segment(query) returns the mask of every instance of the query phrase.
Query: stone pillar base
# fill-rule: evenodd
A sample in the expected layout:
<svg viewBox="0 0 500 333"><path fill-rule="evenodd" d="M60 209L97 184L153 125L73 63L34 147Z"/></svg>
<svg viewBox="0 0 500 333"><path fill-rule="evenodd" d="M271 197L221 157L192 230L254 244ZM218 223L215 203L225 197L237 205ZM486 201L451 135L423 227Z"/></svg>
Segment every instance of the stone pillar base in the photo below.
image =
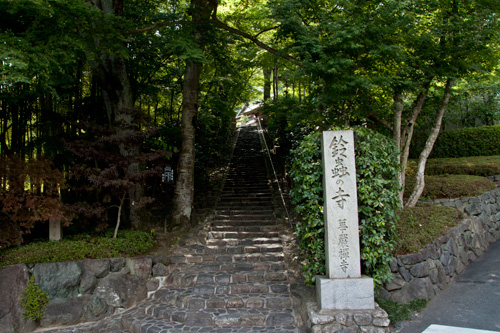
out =
<svg viewBox="0 0 500 333"><path fill-rule="evenodd" d="M343 310L370 310L375 309L374 294L374 288L373 279L368 277L337 279L329 279L324 276L317 276L316 280L317 302L320 309Z"/></svg>

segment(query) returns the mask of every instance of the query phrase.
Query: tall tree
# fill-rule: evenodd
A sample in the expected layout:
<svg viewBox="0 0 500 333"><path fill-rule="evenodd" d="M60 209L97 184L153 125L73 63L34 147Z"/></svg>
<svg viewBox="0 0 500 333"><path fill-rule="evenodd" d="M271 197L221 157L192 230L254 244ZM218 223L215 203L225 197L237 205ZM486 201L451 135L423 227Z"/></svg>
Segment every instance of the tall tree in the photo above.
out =
<svg viewBox="0 0 500 333"><path fill-rule="evenodd" d="M183 84L182 119L181 123L182 143L177 170L177 177L175 189L173 218L175 224L186 225L190 223L194 197L194 176L195 154L195 124L198 107L198 98L200 87L200 77L203 65L199 59L190 59L187 63ZM189 12L191 16L192 28L192 37L202 52L208 42L209 33L210 29L208 23L209 19L217 13L217 0L192 0Z"/></svg>

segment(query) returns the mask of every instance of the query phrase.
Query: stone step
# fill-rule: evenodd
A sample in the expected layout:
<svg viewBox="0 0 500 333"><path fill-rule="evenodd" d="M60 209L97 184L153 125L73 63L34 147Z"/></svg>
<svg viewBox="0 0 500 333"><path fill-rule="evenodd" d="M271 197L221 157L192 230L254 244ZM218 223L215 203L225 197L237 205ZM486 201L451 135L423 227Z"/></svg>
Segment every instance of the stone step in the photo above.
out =
<svg viewBox="0 0 500 333"><path fill-rule="evenodd" d="M265 201L257 205L255 204L251 205L247 204L242 204L227 202L222 202L218 203L217 208L217 210L244 210L253 211L270 210L274 210L274 206L272 202Z"/></svg>
<svg viewBox="0 0 500 333"><path fill-rule="evenodd" d="M266 271L237 272L238 273L204 272L188 273L180 271L175 271L166 277L164 281L165 286L169 286L175 288L191 288L198 284L213 284L224 285L240 283L272 282L284 282L288 281L288 275L286 271L274 271L270 272Z"/></svg>
<svg viewBox="0 0 500 333"><path fill-rule="evenodd" d="M209 239L224 239L228 238L232 239L236 238L241 239L249 239L265 237L279 237L279 231L217 231L213 230L208 233Z"/></svg>
<svg viewBox="0 0 500 333"><path fill-rule="evenodd" d="M207 245L228 246L235 246L244 245L248 246L260 244L281 244L281 239L278 237L268 238L270 237L260 237L262 238L248 239L229 238L219 239L211 239L207 240Z"/></svg>
<svg viewBox="0 0 500 333"><path fill-rule="evenodd" d="M182 263L170 264L168 267L168 272L176 272L176 271L188 273L211 272L242 273L254 271L282 271L287 270L283 261L266 261L262 260L260 261L255 261L249 262L245 261L239 262L231 262L223 263L217 262L195 263Z"/></svg>
<svg viewBox="0 0 500 333"><path fill-rule="evenodd" d="M270 209L266 207L263 207L259 209L223 209L217 208L215 214L218 216L225 216L229 217L236 216L237 218L241 216L256 216L261 217L259 216L273 217L273 215L274 209Z"/></svg>
<svg viewBox="0 0 500 333"><path fill-rule="evenodd" d="M248 219L243 220L239 219L229 218L224 219L220 218L215 220L210 224L213 226L276 226L277 224L275 219L274 218L270 219Z"/></svg>
<svg viewBox="0 0 500 333"><path fill-rule="evenodd" d="M249 199L259 198L262 199L267 198L265 199L270 199L272 198L271 193L267 192L259 192L244 194L242 194L236 191L230 191L232 192L227 191L229 192L224 192L220 195L222 200L230 198L233 199L240 199L244 198Z"/></svg>
<svg viewBox="0 0 500 333"><path fill-rule="evenodd" d="M264 220L268 221L269 220L275 220L274 216L273 215L265 214L243 214L225 215L219 214L214 217L214 221L226 221L230 220L235 221L235 220L242 221L249 221Z"/></svg>
<svg viewBox="0 0 500 333"><path fill-rule="evenodd" d="M174 306L179 309L197 310L214 309L292 309L292 301L289 294L249 294L227 295L212 294L208 295L193 294L189 289L184 292L166 293L154 299L159 302L157 308L163 308L162 304ZM150 315L154 315L154 305L148 309Z"/></svg>
<svg viewBox="0 0 500 333"><path fill-rule="evenodd" d="M279 253L283 251L283 246L280 244L254 244L252 245L239 245L235 246L215 245L208 245L201 248L197 248L195 254L214 255L218 255L225 254L229 255L240 254L245 254L274 253ZM170 259L174 258L177 256L171 256ZM185 249L183 253L188 253Z"/></svg>
<svg viewBox="0 0 500 333"><path fill-rule="evenodd" d="M219 226L221 225L214 225L211 227L211 231L232 232L271 232L278 231L279 227L276 225L261 225L263 226L255 225L249 225L239 226L225 225Z"/></svg>
<svg viewBox="0 0 500 333"><path fill-rule="evenodd" d="M218 204L218 205L223 204L247 205L250 204L256 205L267 204L272 203L269 198L263 197L264 198L259 198L237 197L231 197L229 196L225 198L221 198Z"/></svg>
<svg viewBox="0 0 500 333"><path fill-rule="evenodd" d="M298 332L300 331L292 326L295 324L295 319L291 310L258 309L227 309L226 310L216 309L202 311L190 310L180 311L173 307L158 305L147 309L147 315L134 319L130 325L129 330L133 333L150 333L167 332L171 333L190 332L224 332L229 333L238 332L242 332L242 328L248 328L247 332L268 332L279 333Z"/></svg>
<svg viewBox="0 0 500 333"><path fill-rule="evenodd" d="M269 180L266 177L261 180L252 180L248 181L244 179L238 180L226 180L223 187L223 191L235 189L241 189L246 190L251 189L260 192L260 191L269 192L270 188Z"/></svg>
<svg viewBox="0 0 500 333"><path fill-rule="evenodd" d="M166 264L196 264L207 263L212 264L239 263L243 262L247 263L258 262L280 262L284 260L284 254L281 252L271 252L243 254L192 254L188 251L184 251L188 254L170 256L166 258Z"/></svg>
<svg viewBox="0 0 500 333"><path fill-rule="evenodd" d="M258 192L269 192L270 188L267 179L263 181L258 181L246 182L242 181L236 182L237 181L232 182L228 182L226 181L223 188L223 191L230 190L243 190L247 191L250 190Z"/></svg>

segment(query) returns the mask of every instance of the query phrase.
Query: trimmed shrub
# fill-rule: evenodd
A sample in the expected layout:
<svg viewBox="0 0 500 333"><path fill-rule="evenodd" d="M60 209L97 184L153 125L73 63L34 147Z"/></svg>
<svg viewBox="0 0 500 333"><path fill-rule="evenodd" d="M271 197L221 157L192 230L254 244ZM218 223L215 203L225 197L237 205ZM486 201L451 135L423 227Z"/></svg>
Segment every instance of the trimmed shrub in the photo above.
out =
<svg viewBox="0 0 500 333"><path fill-rule="evenodd" d="M434 147L431 157L437 158L454 157L483 156L500 155L500 125L493 126L485 126L469 128L465 128L456 130L443 131L439 136Z"/></svg>
<svg viewBox="0 0 500 333"><path fill-rule="evenodd" d="M365 128L356 128L355 133L355 143L359 223L362 267L364 273L371 276L376 284L380 285L391 277L387 263L391 260L395 244L395 224L399 207L397 173L398 169L397 152L391 140L382 135ZM321 275L325 273L324 229L323 212L323 198L320 142L321 134L317 132L307 135L297 148L291 151L291 161L290 176L292 181L291 198L296 210L302 219L295 225L299 244L305 263L303 267L306 282L310 284L314 283L316 275Z"/></svg>
<svg viewBox="0 0 500 333"><path fill-rule="evenodd" d="M71 261L80 260L86 258L93 259L142 255L154 247L156 243L154 230L147 232L135 230L120 230L117 238L111 238L112 231L108 232L107 236L100 236L80 235L71 237L57 242L51 241L44 241L32 243L0 252L0 267L12 264L22 263L31 264L49 262Z"/></svg>
<svg viewBox="0 0 500 333"><path fill-rule="evenodd" d="M465 175L488 176L500 175L500 158L499 154L494 156L465 157L457 158L449 158L429 159L426 166L425 175L439 175L448 174ZM414 169L416 169L416 163L411 161L414 165Z"/></svg>

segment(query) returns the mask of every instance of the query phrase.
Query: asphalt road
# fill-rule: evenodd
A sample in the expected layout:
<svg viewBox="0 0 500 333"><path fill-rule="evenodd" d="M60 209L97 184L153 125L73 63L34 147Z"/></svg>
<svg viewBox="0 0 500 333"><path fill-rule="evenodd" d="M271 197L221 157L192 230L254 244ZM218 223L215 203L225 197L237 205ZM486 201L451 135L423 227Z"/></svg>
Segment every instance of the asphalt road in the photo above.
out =
<svg viewBox="0 0 500 333"><path fill-rule="evenodd" d="M464 272L442 292L436 296L420 314L410 322L404 324L399 332L404 333L420 333L432 324L495 331L500 333L500 240L491 245L484 254L468 266Z"/></svg>

